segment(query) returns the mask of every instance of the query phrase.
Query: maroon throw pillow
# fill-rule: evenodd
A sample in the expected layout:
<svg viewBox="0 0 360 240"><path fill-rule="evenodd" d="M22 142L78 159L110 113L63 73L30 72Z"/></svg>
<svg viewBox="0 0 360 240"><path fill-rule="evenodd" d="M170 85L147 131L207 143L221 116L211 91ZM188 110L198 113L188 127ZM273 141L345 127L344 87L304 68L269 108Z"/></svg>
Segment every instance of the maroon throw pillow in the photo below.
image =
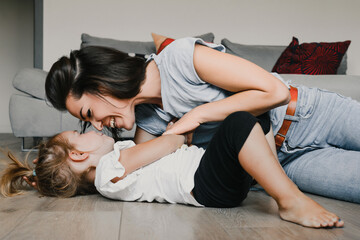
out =
<svg viewBox="0 0 360 240"><path fill-rule="evenodd" d="M336 74L338 68L344 55L346 52L351 42L352 41L337 42L329 43L325 42L315 43L303 43L299 45L299 42L297 38L293 37L293 40L280 56L272 70L273 72L282 73L307 74L311 75L330 74Z"/></svg>

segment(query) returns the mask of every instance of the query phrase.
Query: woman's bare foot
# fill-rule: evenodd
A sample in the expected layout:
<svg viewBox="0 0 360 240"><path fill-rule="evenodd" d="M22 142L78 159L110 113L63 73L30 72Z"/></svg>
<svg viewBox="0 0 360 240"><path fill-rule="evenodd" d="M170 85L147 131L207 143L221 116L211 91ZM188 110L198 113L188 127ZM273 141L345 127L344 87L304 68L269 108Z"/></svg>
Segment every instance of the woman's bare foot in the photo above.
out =
<svg viewBox="0 0 360 240"><path fill-rule="evenodd" d="M320 228L343 227L344 223L340 218L333 213L329 212L313 200L308 197L304 194L300 192L299 196L295 197L291 199L287 199L285 202L279 203L279 209L280 217L284 220L296 223L306 227Z"/></svg>

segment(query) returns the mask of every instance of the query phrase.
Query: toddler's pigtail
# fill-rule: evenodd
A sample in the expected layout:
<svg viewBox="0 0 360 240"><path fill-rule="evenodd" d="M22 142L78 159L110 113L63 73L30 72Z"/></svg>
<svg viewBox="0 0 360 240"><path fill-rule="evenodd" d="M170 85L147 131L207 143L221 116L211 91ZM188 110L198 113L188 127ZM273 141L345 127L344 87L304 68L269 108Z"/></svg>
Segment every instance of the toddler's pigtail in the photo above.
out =
<svg viewBox="0 0 360 240"><path fill-rule="evenodd" d="M11 161L3 172L0 181L0 191L3 196L8 197L17 195L22 194L21 188L24 188L25 182L23 178L25 175L31 182L36 181L35 177L33 173L33 168L29 166L28 161L21 162L10 152L5 153L2 149L2 151Z"/></svg>

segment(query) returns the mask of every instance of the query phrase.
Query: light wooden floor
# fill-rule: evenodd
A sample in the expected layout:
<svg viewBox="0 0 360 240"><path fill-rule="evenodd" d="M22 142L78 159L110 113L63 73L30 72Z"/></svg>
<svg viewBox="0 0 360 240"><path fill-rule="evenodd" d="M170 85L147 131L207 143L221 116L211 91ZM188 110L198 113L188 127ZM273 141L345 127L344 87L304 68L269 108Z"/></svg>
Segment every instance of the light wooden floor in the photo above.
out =
<svg viewBox="0 0 360 240"><path fill-rule="evenodd" d="M345 222L345 227L340 229L315 229L305 228L298 225L283 221L278 217L276 203L262 191L252 191L240 207L230 209L198 208L181 205L150 203L132 203L109 200L98 195L82 196L66 199L60 199L44 197L39 197L35 191L31 191L26 194L11 198L4 198L0 196L0 239L103 239L186 239L286 239L327 239L360 239L360 205L310 195L317 201L330 210L338 214ZM19 157L26 155L20 152L20 140L9 134L0 134L0 147L7 147ZM5 165L0 164L1 169Z"/></svg>

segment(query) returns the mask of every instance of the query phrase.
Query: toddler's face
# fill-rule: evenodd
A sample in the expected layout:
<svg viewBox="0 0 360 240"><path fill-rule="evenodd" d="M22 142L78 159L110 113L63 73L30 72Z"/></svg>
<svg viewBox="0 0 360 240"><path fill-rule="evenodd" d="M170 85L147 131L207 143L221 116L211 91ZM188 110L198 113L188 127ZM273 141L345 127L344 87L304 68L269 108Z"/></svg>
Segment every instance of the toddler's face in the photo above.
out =
<svg viewBox="0 0 360 240"><path fill-rule="evenodd" d="M66 138L78 151L94 153L98 153L103 155L109 152L113 149L114 139L110 137L98 132L92 131L82 134L81 134L76 131L67 131L62 133L62 136Z"/></svg>
<svg viewBox="0 0 360 240"><path fill-rule="evenodd" d="M69 141L70 144L74 146L76 151L71 152L69 156L69 165L73 172L80 174L86 171L91 167L95 169L98 164L101 157L106 154L112 151L114 143L114 139L105 135L104 134L92 131L84 134L80 134L76 131L67 131L60 134ZM75 152L79 158L79 159L75 161L71 159L70 155L71 155ZM89 180L93 182L95 170L89 173ZM84 158L81 157L84 156Z"/></svg>

